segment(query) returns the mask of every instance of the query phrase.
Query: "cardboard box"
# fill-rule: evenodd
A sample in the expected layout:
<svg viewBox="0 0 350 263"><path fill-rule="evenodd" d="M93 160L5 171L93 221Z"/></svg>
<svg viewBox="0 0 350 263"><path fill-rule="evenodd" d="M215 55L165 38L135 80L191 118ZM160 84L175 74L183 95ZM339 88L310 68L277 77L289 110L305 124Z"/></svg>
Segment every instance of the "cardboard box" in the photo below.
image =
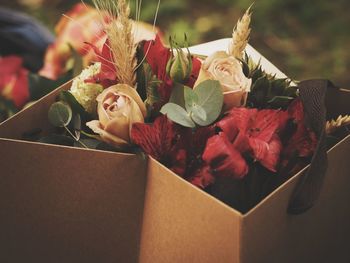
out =
<svg viewBox="0 0 350 263"><path fill-rule="evenodd" d="M244 263L261 262L350 262L350 207L347 203L350 199L350 166L348 155L350 151L350 135L329 151L329 167L320 197L315 207L302 215L292 216L286 213L289 200L295 186L305 169L282 185L246 214L239 213L176 175L153 159L143 160L137 156L21 141L22 133L37 127L48 133L51 129L47 119L48 109L61 89L69 89L68 83L0 125L0 262L191 262L240 262ZM227 48L228 38L191 48L192 52L202 54ZM247 50L257 62L260 58L265 70L284 78L281 72L249 46Z"/></svg>
<svg viewBox="0 0 350 263"><path fill-rule="evenodd" d="M21 141L22 132L37 128L47 132L51 129L47 119L48 110L60 90L70 88L70 82L43 98L29 108L21 112L0 126L0 189L0 262L137 262L138 259L146 179L146 161L135 155L99 151Z"/></svg>

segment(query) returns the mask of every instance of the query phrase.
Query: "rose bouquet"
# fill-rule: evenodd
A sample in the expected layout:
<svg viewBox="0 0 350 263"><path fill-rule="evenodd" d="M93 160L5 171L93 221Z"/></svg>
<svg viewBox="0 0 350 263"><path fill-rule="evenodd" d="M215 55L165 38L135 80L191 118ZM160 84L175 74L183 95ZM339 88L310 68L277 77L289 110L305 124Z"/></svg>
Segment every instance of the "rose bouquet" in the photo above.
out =
<svg viewBox="0 0 350 263"><path fill-rule="evenodd" d="M165 46L162 35L156 32L139 38L140 24L129 19L130 9L126 0L120 0L116 5L106 0L94 1L103 26L104 42L100 49L94 41L84 44L92 53L96 61L86 68L72 82L69 90L61 92L56 102L52 104L48 114L50 123L57 128L50 134L40 138L41 142L88 148L137 153L144 152L152 157L186 180L242 212L246 212L279 185L311 161L323 136L325 126L329 132L340 126L345 127L350 123L350 118L346 116L322 125L322 131L316 130L309 117L299 84L289 79L281 79L264 71L260 64L245 53L250 33L251 8L247 10L234 28L231 40L226 51L215 52L207 57L191 53L188 46L181 47L173 37L169 39L170 47Z"/></svg>

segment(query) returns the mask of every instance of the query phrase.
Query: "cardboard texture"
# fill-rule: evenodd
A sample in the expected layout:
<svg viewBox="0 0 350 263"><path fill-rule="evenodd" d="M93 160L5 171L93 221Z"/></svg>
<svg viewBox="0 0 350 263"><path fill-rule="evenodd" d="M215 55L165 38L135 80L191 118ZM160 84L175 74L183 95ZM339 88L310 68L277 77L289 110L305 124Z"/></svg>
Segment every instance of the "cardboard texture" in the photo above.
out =
<svg viewBox="0 0 350 263"><path fill-rule="evenodd" d="M13 262L137 262L138 258L146 179L146 161L135 155L106 152L27 142L18 140L23 132L36 128L48 129L47 116L48 108L54 100L59 90L57 90L0 126L0 166L0 263ZM69 83L61 88L69 88Z"/></svg>
<svg viewBox="0 0 350 263"><path fill-rule="evenodd" d="M302 171L282 185L246 214L241 214L182 179L152 158L147 162L134 155L122 154L21 141L22 133L37 127L48 133L51 128L47 120L48 109L61 89L69 89L68 83L0 125L0 262L140 262L144 263L167 262L233 262L237 263L292 262L350 262L350 208L348 204L350 197L350 164L348 160L350 149L350 135L329 151L329 167L319 200L313 208L304 214L291 216L286 213L289 200ZM229 40L224 39L191 48L191 52L205 54L208 50L213 51L225 49ZM261 59L264 69L282 77L286 76L252 48L248 47L247 51L256 61Z"/></svg>

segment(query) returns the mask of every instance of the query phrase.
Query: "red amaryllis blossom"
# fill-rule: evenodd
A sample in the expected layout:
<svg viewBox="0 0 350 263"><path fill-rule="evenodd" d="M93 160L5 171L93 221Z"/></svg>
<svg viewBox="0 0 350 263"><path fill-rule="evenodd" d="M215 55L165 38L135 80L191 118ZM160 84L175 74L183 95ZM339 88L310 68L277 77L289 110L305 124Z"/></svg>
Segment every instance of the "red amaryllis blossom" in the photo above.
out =
<svg viewBox="0 0 350 263"><path fill-rule="evenodd" d="M317 144L317 138L315 133L305 125L305 121L304 110L302 102L300 99L295 99L290 105L288 109L288 113L290 118L292 119L296 126L296 130L292 136L289 140L283 152L285 157L286 158L290 158L288 157L292 156L296 151L299 157L307 157L313 154Z"/></svg>
<svg viewBox="0 0 350 263"><path fill-rule="evenodd" d="M171 52L169 48L166 48L163 44L161 38L157 33L155 40L145 42L143 49L147 62L150 66L154 75L160 80L162 81L158 89L159 94L164 102L168 101L170 97L173 84L172 81L166 72L166 67L167 63L171 56Z"/></svg>
<svg viewBox="0 0 350 263"><path fill-rule="evenodd" d="M165 47L162 42L161 38L158 33L155 40L145 42L143 49L147 62L150 66L154 75L158 78L158 80L162 81L159 87L158 86L158 91L163 103L168 102L172 91L173 82L169 76L167 75L166 68L168 62L171 57L171 52L170 48ZM192 88L199 74L201 63L198 59L193 57L192 60L192 71L186 85Z"/></svg>
<svg viewBox="0 0 350 263"><path fill-rule="evenodd" d="M27 101L28 103L29 97L28 71L22 67L23 59L17 56L8 56L0 58L0 95L4 97L9 100L13 101L17 108L22 108Z"/></svg>
<svg viewBox="0 0 350 263"><path fill-rule="evenodd" d="M186 168L186 162L187 154L181 143L180 139L181 136L175 124L169 120L166 116L162 115L155 120L153 124L137 123L133 124L131 132L131 139L134 143L142 148L144 152L148 154L165 165L180 176L184 175Z"/></svg>
<svg viewBox="0 0 350 263"><path fill-rule="evenodd" d="M240 153L229 140L225 133L222 132L212 137L207 141L206 148L202 156L203 160L209 165L213 172L213 174L218 176L240 178L244 177L248 172L248 166L245 160Z"/></svg>
<svg viewBox="0 0 350 263"><path fill-rule="evenodd" d="M248 166L243 156L248 154L266 168L271 171L276 172L276 166L279 160L282 145L278 133L285 125L288 119L285 112L277 110L262 110L243 108L233 108L223 119L215 125L222 130L221 132L208 140L205 151L202 156L204 161L221 176L228 176L236 178L243 178L248 172Z"/></svg>

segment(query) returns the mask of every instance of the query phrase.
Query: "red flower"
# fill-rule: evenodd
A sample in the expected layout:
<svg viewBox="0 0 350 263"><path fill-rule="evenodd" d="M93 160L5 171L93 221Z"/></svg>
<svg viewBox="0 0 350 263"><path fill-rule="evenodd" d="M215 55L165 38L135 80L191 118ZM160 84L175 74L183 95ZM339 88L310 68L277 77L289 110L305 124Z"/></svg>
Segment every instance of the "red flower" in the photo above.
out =
<svg viewBox="0 0 350 263"><path fill-rule="evenodd" d="M96 46L90 43L85 43L88 45L93 49L96 55L97 59L97 61L101 62L101 69L99 73L95 75L93 79L89 80L86 80L86 82L99 83L106 88L117 83L117 74L116 69L114 65L114 58L113 58L109 43L109 39L106 39L101 52L99 50Z"/></svg>
<svg viewBox="0 0 350 263"><path fill-rule="evenodd" d="M205 165L201 167L197 169L196 169L192 176L189 178L189 182L198 187L203 189L210 185L214 183L215 179L216 178L212 175L212 171L209 165Z"/></svg>
<svg viewBox="0 0 350 263"><path fill-rule="evenodd" d="M169 76L167 75L166 71L166 67L167 63L171 56L171 52L169 48L166 48L163 44L161 38L157 33L155 40L145 42L143 49L147 62L150 66L154 75L162 82L158 88L159 95L161 96L163 102L165 103L169 100L171 93L173 83Z"/></svg>
<svg viewBox="0 0 350 263"><path fill-rule="evenodd" d="M217 125L226 135L236 149L242 153L249 152L253 158L257 160L266 168L274 172L276 171L276 166L279 160L279 156L282 148L278 132L282 130L287 122L286 113L278 110L262 110L242 108L233 108L225 118L217 123Z"/></svg>
<svg viewBox="0 0 350 263"><path fill-rule="evenodd" d="M248 167L246 162L240 153L229 140L226 135L226 134L222 132L218 135L211 137L207 142L205 150L202 156L203 160L210 166L214 174L221 176L233 177L238 179L244 177L248 172Z"/></svg>
<svg viewBox="0 0 350 263"><path fill-rule="evenodd" d="M18 108L22 108L27 101L28 103L29 97L28 71L22 67L22 62L23 64L22 58L15 56L0 57L0 95L14 102L15 106Z"/></svg>
<svg viewBox="0 0 350 263"><path fill-rule="evenodd" d="M186 166L187 153L180 142L181 136L179 131L173 122L170 121L166 116L162 115L156 119L152 125L143 123L134 123L131 132L131 138L134 143L142 148L144 152L156 159L181 176L185 174Z"/></svg>
<svg viewBox="0 0 350 263"><path fill-rule="evenodd" d="M145 42L143 49L147 62L150 66L154 75L158 78L158 80L162 81L158 89L159 94L162 100L163 104L168 102L172 91L173 82L169 76L167 75L166 68L168 61L171 57L171 50L163 45L162 41L158 33L155 40ZM198 59L193 57L192 60L192 71L190 75L189 79L186 85L192 88L199 74L201 63Z"/></svg>
<svg viewBox="0 0 350 263"><path fill-rule="evenodd" d="M69 45L71 45L84 59L84 65L86 66L96 60L96 56L89 46L88 46L83 43L87 42L91 43L100 49L105 41L106 37L101 19L101 14L106 22L108 22L109 18L107 14L100 13L95 9L85 4L78 3L64 16L60 20L54 29L57 35L56 42L49 46L45 55L44 66L41 70L40 74L50 79L56 79L66 72L66 64L71 56L71 51Z"/></svg>
<svg viewBox="0 0 350 263"><path fill-rule="evenodd" d="M289 116L293 120L296 125L296 130L295 132L288 142L286 147L284 150L284 155L288 158L297 152L299 157L307 157L313 154L317 144L317 138L315 133L311 129L307 128L305 124L305 120L304 111L302 103L300 99L295 99L290 105L288 109Z"/></svg>

